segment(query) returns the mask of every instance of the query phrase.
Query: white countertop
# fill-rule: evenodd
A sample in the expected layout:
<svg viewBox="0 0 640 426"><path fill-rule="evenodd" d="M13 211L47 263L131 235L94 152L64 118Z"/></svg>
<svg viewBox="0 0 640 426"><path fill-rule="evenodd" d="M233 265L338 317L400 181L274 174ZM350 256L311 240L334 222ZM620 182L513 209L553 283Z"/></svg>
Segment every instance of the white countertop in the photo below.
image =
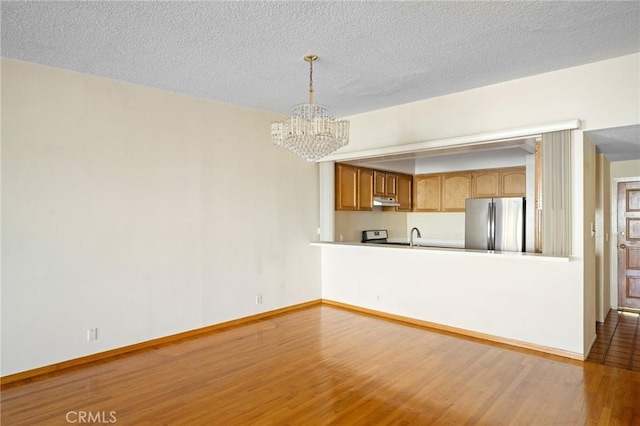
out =
<svg viewBox="0 0 640 426"><path fill-rule="evenodd" d="M557 262L570 262L571 256L549 256L538 253L516 252L503 252L487 250L464 249L464 241L454 240L424 239L420 239L423 245L414 245L413 249L406 245L396 245L353 242L312 242L311 245L326 246L343 246L360 247L369 249L412 250L426 252L431 252L448 253L452 255L475 256L498 256L524 260L534 260ZM407 242L407 240L399 238L397 239L389 239L390 242ZM444 246L448 242L452 246ZM419 240L414 239L414 244ZM440 245L435 245L437 241Z"/></svg>
<svg viewBox="0 0 640 426"><path fill-rule="evenodd" d="M465 241L456 239L444 239L422 238L414 238L414 245L425 247L453 248L464 249L465 247ZM388 241L391 242L409 243L409 238L389 238Z"/></svg>

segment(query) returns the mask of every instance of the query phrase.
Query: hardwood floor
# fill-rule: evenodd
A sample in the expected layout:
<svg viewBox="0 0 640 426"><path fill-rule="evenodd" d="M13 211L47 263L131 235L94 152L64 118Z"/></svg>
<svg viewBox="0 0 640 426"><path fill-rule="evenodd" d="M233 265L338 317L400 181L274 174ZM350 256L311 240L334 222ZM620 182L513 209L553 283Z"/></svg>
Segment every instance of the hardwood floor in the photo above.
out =
<svg viewBox="0 0 640 426"><path fill-rule="evenodd" d="M593 363L586 363L411 326L327 306L317 306L264 319L245 325L105 361L7 385L2 390L2 425L65 425L80 422L79 417L124 425L263 425L484 424L488 425L521 424L533 425L640 424L640 373Z"/></svg>
<svg viewBox="0 0 640 426"><path fill-rule="evenodd" d="M640 314L621 312L611 310L608 314L603 323L596 323L596 327L597 339L593 346L587 361L600 363L606 365L640 372Z"/></svg>

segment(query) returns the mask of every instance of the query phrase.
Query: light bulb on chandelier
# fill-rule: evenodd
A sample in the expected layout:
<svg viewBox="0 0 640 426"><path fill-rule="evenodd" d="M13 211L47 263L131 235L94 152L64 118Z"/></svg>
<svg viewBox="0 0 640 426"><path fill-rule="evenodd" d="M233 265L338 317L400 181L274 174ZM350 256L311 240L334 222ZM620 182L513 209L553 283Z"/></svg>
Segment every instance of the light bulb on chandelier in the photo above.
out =
<svg viewBox="0 0 640 426"><path fill-rule="evenodd" d="M271 126L271 139L275 145L280 146L309 161L316 161L348 144L349 138L349 122L345 120L338 120L331 116L328 107L313 103L313 62L319 58L315 55L308 55L303 58L310 64L309 102L305 104L299 104L294 107L292 116L284 120L273 122Z"/></svg>

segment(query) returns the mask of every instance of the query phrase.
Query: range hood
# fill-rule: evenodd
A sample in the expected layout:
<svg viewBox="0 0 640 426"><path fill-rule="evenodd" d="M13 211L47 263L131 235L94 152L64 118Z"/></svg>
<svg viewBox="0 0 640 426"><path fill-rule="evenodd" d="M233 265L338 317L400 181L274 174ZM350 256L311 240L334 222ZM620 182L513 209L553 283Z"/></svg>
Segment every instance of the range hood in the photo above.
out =
<svg viewBox="0 0 640 426"><path fill-rule="evenodd" d="M373 205L375 206L396 207L401 205L396 201L395 197L374 197L373 200Z"/></svg>

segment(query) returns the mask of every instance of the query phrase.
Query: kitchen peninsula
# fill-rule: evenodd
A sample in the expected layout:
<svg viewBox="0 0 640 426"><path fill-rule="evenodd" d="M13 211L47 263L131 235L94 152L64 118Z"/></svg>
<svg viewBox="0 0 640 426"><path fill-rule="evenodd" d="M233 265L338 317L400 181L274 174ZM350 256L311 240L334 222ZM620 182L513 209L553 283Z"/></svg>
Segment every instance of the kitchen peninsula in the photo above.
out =
<svg viewBox="0 0 640 426"><path fill-rule="evenodd" d="M450 248L416 247L354 243L313 243L321 247L323 266L323 299L348 305L353 308L377 313L464 334L535 349L577 359L583 359L580 295L583 289L571 284L566 267L572 264L569 257L550 257L529 253L502 253ZM560 288L555 283L564 276L567 284ZM522 274L532 268L536 270L536 274Z"/></svg>

